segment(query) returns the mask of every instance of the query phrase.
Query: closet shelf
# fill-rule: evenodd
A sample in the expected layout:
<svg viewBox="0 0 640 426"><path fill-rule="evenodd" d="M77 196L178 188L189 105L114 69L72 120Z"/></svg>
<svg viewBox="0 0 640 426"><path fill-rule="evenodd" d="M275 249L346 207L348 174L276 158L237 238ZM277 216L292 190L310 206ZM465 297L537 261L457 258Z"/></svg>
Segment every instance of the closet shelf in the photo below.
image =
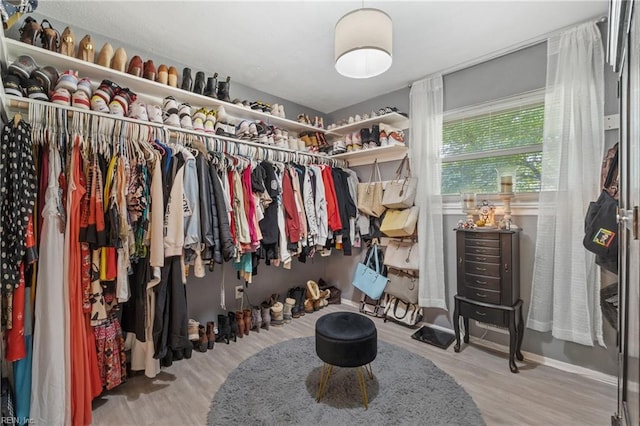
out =
<svg viewBox="0 0 640 426"><path fill-rule="evenodd" d="M394 112L386 114L381 115L349 124L337 127L327 131L327 134L331 136L344 136L348 134L361 129L370 127L373 125L383 123L400 130L404 130L409 128L410 123L410 119L401 114Z"/></svg>
<svg viewBox="0 0 640 426"><path fill-rule="evenodd" d="M15 40L3 37L5 50L4 55L8 65L19 56L25 54L31 56L39 66L51 65L61 72L70 69L77 71L80 77L87 77L91 79L94 90L104 78L110 80L123 87L127 87L137 94L139 98L145 102L162 105L162 100L168 96L172 96L180 103L184 102L188 103L193 107L213 107L224 106L226 113L237 119L262 120L267 124L297 132L310 131L326 133L326 130L288 119L284 119L261 111L251 110L235 104L197 94L108 68L54 52L50 51Z"/></svg>
<svg viewBox="0 0 640 426"><path fill-rule="evenodd" d="M193 135L204 138L217 139L233 143L265 150L282 152L286 154L292 154L296 156L296 161L306 157L321 160L326 163L331 163L342 166L348 165L347 159L341 158L336 158L337 156L320 155L302 151L298 151L287 148L267 145L245 140L224 136L205 133L192 130L184 129L157 123L142 121L126 117L121 117L101 112L81 109L73 107L11 95L6 95L9 108L28 109L30 104L41 105L51 107L68 111L70 113L76 112L122 121L130 122L162 129L169 132L174 137L179 134L188 135Z"/></svg>
<svg viewBox="0 0 640 426"><path fill-rule="evenodd" d="M386 162L400 160L405 156L408 150L407 146L403 144L393 144L364 150L348 152L340 154L334 155L331 158L349 161L348 162L350 167L371 164L376 160L379 162Z"/></svg>

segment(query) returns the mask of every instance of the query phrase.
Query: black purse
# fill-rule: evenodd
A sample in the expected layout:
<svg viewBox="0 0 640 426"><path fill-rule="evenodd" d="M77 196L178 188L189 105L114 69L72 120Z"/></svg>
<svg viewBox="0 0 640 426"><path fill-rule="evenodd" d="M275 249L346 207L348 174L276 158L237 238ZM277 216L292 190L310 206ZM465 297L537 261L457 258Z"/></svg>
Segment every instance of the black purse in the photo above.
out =
<svg viewBox="0 0 640 426"><path fill-rule="evenodd" d="M587 211L585 218L585 235L583 239L583 244L586 249L594 253L600 257L600 261L610 261L617 260L618 252L618 227L617 214L618 202L607 190L613 181L614 175L617 171L618 159L617 151L611 162L604 185L604 187L597 201L591 202Z"/></svg>

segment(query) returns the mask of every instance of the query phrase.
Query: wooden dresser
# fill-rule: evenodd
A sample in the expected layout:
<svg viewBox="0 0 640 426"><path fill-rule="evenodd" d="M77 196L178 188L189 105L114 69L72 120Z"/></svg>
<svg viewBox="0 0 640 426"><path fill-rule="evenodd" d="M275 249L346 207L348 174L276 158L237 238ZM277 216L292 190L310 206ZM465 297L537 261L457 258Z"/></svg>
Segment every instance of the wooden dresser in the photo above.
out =
<svg viewBox="0 0 640 426"><path fill-rule="evenodd" d="M456 229L457 296L455 296L454 325L456 339L455 352L460 352L460 335L459 316L463 317L465 333L464 342L469 343L469 318L485 323L508 328L510 337L509 366L512 372L517 373L518 369L514 358L524 360L520 350L524 328L522 313L522 303L520 299L519 270L519 230L504 230Z"/></svg>

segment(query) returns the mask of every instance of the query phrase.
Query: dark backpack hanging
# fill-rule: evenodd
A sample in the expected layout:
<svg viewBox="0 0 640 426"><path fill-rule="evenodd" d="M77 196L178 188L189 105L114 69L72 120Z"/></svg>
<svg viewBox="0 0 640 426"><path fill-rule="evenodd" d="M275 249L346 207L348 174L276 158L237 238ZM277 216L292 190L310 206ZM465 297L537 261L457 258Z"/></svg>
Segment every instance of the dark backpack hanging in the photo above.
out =
<svg viewBox="0 0 640 426"><path fill-rule="evenodd" d="M610 264L614 261L617 267L618 245L618 229L617 214L618 202L610 193L608 189L610 188L617 172L618 167L618 152L616 148L614 157L608 165L609 167L602 191L597 201L591 202L587 211L585 218L585 235L583 239L583 244L586 249L594 253L599 257L598 264Z"/></svg>

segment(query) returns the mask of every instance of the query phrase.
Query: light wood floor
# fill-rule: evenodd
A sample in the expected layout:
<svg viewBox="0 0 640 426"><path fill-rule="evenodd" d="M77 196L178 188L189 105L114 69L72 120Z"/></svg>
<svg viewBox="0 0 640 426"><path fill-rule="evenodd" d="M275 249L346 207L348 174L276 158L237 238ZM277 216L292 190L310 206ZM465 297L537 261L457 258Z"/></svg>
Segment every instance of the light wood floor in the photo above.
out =
<svg viewBox="0 0 640 426"><path fill-rule="evenodd" d="M452 344L447 351L409 338L413 330L375 318L379 339L401 346L432 361L440 368L452 376L473 398L488 425L610 425L610 417L616 406L616 387L532 362L517 362L521 367L519 375L510 373L506 355L473 345L465 345L460 353L454 353ZM214 350L203 353L194 352L191 359L176 362L154 379L138 376L130 378L128 382L96 399L94 403L94 425L197 425L204 424L213 397L228 375L241 362L266 347L294 338L314 335L315 320L324 314L341 310L358 311L345 304L330 306L313 314L308 314L286 325L254 333L228 345L216 343ZM248 389L245 398L260 398L261 393L270 391L267 386L258 385L254 388Z"/></svg>

